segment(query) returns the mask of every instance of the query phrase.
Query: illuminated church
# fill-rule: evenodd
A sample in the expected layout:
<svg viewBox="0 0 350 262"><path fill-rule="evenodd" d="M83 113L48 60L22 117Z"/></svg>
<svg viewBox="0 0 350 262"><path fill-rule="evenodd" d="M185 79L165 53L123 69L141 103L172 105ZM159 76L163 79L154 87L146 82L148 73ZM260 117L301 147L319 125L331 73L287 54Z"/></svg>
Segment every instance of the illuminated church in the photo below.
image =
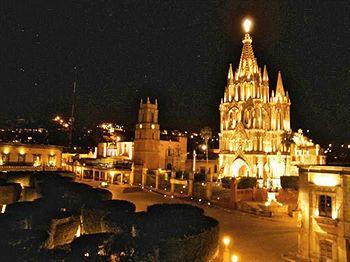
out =
<svg viewBox="0 0 350 262"><path fill-rule="evenodd" d="M228 70L227 83L223 98L220 105L220 134L219 177L237 177L250 176L257 177L261 185L279 187L280 176L287 175L297 175L298 171L296 165L303 164L324 164L325 158L322 154L319 145L315 145L312 141L303 135L300 129L297 134L292 132L290 122L290 112L291 100L283 85L281 73L278 73L276 89L270 92L268 72L266 66L262 70L259 66L252 47L252 38L249 33L252 21L246 19L243 24L245 32L242 51L238 67L234 72L231 63Z"/></svg>

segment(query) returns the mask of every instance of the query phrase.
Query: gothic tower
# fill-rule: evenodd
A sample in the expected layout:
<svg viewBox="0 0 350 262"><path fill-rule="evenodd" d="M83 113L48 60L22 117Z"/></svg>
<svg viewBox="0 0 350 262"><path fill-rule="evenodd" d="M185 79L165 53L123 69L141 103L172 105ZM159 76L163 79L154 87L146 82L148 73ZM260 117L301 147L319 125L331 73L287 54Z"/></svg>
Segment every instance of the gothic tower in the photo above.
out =
<svg viewBox="0 0 350 262"><path fill-rule="evenodd" d="M159 166L159 158L160 132L160 128L158 122L158 105L156 99L154 104L150 102L148 97L145 104L141 99L140 106L138 116L138 123L136 124L134 145L135 155L135 164L142 165L149 169L157 169Z"/></svg>
<svg viewBox="0 0 350 262"><path fill-rule="evenodd" d="M276 90L270 97L269 79L266 66L261 70L254 55L252 44L252 39L249 33L251 22L247 19L243 25L245 30L245 34L242 41L243 45L239 64L237 69L233 71L232 64L229 65L227 80L223 98L220 105L220 152L219 161L221 176L254 176L265 181L268 179L276 179L287 173L286 162L289 154L285 145L283 144L285 135L290 132L290 99L284 89L280 71L278 75Z"/></svg>

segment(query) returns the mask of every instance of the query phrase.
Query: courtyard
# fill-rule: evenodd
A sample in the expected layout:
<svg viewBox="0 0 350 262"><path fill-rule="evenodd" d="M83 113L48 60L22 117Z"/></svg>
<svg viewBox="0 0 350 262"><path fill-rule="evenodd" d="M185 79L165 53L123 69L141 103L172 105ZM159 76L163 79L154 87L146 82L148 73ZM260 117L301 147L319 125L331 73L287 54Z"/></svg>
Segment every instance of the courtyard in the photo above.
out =
<svg viewBox="0 0 350 262"><path fill-rule="evenodd" d="M281 255L286 254L297 250L297 233L296 220L288 217L271 218L261 217L233 210L229 210L214 206L209 206L205 203L199 204L192 202L205 210L205 214L218 220L220 224L220 232L221 238L225 236L230 236L232 240L231 252L237 254L241 261L282 261ZM159 203L184 203L185 201L175 198L173 199L154 192L145 191L128 192L130 193L122 192L129 186L111 185L107 188L113 193L113 199L121 199L133 202L136 206L136 211L141 211L146 210L147 206ZM95 187L99 186L99 182L85 181L83 182ZM171 220L168 225L171 226Z"/></svg>

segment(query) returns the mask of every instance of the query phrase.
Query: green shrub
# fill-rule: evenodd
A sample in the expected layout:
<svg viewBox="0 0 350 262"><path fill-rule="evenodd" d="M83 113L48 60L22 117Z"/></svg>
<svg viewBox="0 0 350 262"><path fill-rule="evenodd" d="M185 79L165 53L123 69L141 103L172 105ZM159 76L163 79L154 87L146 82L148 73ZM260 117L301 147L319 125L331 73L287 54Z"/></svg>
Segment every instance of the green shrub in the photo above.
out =
<svg viewBox="0 0 350 262"><path fill-rule="evenodd" d="M245 189L252 188L256 187L257 182L257 178L253 177L243 177L239 179L237 186L238 189Z"/></svg>
<svg viewBox="0 0 350 262"><path fill-rule="evenodd" d="M221 179L221 183L224 188L231 188L232 178L233 177L224 177Z"/></svg>
<svg viewBox="0 0 350 262"><path fill-rule="evenodd" d="M284 189L291 189L298 190L299 186L299 177L297 176L282 176L280 177L281 187Z"/></svg>
<svg viewBox="0 0 350 262"><path fill-rule="evenodd" d="M194 174L194 181L197 182L204 182L206 181L206 177L205 173L198 173Z"/></svg>

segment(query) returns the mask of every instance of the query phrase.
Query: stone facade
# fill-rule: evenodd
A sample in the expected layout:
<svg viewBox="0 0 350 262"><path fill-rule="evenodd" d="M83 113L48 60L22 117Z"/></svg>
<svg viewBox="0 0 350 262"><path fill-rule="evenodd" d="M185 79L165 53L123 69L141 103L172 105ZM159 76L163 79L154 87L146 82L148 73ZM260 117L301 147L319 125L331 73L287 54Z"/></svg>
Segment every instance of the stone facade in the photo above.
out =
<svg viewBox="0 0 350 262"><path fill-rule="evenodd" d="M251 36L248 32L244 35L242 52L238 69L234 72L231 63L228 72L227 83L223 98L220 105L220 152L219 157L220 177L229 176L233 177L252 176L257 177L262 185L279 187L280 176L297 174L297 170L293 169L291 155L291 144L300 145L291 129L290 122L290 111L291 101L283 86L282 75L278 72L276 88L270 95L269 79L266 66L261 70L254 55ZM316 147L312 142L308 149L301 154L320 156L321 150L312 150ZM311 162L315 164L321 164L324 159L315 157ZM303 163L295 158L295 164Z"/></svg>
<svg viewBox="0 0 350 262"><path fill-rule="evenodd" d="M136 165L142 165L149 169L155 169L184 170L185 168L185 163L187 155L187 137L174 137L173 140L160 140L160 126L158 122L158 105L156 99L154 104L150 102L149 97L145 103L141 100L138 117L138 121L135 132L134 149L135 150L134 157L134 161Z"/></svg>
<svg viewBox="0 0 350 262"><path fill-rule="evenodd" d="M298 255L303 259L310 261L349 261L350 257L350 167L328 166L303 166L300 169L299 207L301 211L298 217L299 234Z"/></svg>
<svg viewBox="0 0 350 262"><path fill-rule="evenodd" d="M14 143L0 143L0 170L6 170L10 171L13 170L19 170L50 169L57 169L61 168L62 162L62 147L49 145L26 144Z"/></svg>

